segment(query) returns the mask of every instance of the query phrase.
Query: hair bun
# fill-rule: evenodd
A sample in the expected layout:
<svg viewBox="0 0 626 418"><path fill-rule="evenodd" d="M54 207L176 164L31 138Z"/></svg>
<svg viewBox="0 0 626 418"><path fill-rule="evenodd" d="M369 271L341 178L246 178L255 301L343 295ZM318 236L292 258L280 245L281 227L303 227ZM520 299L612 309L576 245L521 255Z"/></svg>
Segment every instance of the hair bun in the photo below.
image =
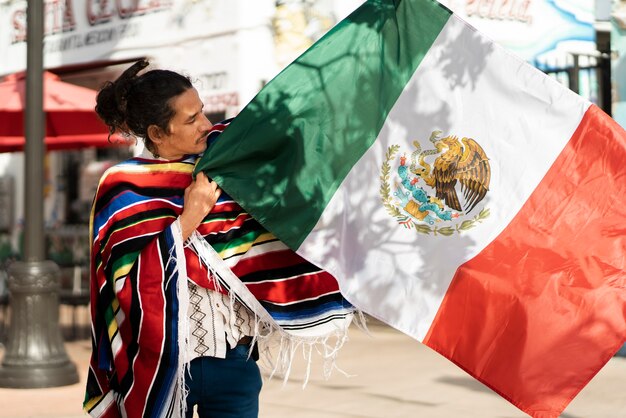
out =
<svg viewBox="0 0 626 418"><path fill-rule="evenodd" d="M126 115L127 107L128 95L133 83L137 77L138 73L150 64L147 60L141 59L143 60L138 61L126 70L123 73L115 82L115 97L119 111L122 115Z"/></svg>
<svg viewBox="0 0 626 418"><path fill-rule="evenodd" d="M147 60L142 59L134 64L122 73L118 79L113 82L106 82L97 95L95 110L104 123L109 126L110 133L114 133L117 129L127 133L126 119L127 121L127 108L128 96L138 73L150 64Z"/></svg>

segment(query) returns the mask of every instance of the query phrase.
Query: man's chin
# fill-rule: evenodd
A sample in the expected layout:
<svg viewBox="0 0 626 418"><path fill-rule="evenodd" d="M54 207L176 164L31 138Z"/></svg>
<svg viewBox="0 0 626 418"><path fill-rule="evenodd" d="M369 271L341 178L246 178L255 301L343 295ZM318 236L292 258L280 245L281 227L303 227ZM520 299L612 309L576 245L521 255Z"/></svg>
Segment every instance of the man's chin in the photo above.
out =
<svg viewBox="0 0 626 418"><path fill-rule="evenodd" d="M199 144L198 145L197 150L197 154L201 154L205 152L207 148L207 146L206 142L204 142Z"/></svg>

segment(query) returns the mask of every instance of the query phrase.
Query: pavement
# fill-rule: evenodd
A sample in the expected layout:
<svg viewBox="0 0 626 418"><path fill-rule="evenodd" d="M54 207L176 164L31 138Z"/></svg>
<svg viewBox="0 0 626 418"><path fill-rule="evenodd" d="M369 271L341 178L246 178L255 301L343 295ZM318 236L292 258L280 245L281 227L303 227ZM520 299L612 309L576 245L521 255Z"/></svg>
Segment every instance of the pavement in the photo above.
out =
<svg viewBox="0 0 626 418"><path fill-rule="evenodd" d="M310 378L304 390L303 383L306 370L304 359L298 359L294 364L290 379L285 383L279 378L268 379L268 373L264 371L264 385L260 400L260 418L376 418L399 417L448 418L515 418L528 416L435 352L404 335L382 324L375 322L369 325L369 335L357 328L350 329L350 340L338 356L338 366L350 376L335 371L327 381L323 376L319 362L314 362ZM88 340L83 339L66 343L67 353L78 368L81 382L71 386L43 389L0 389L0 418L40 417L55 418L85 417L81 409L90 345ZM573 401L560 417L564 418L626 418L626 357L614 357L594 378ZM0 345L0 358L3 351Z"/></svg>

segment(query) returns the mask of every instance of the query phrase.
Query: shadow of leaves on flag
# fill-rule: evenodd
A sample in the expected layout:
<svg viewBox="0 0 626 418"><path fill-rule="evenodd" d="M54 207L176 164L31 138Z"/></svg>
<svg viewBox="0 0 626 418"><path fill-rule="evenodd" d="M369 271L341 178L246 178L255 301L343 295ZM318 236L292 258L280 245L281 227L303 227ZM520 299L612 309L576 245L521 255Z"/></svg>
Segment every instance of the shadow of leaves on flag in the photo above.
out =
<svg viewBox="0 0 626 418"><path fill-rule="evenodd" d="M449 131L456 122L450 104L456 88L475 87L474 79L483 71L491 46L468 27L456 34L420 33L419 25L429 28L434 18L429 10L412 11L412 15L398 15L389 2L368 2L358 11L342 22L272 80L241 112L208 150L198 165L259 222L289 246L338 278L344 295L353 301L361 285L368 286L368 292L358 296L357 306L367 312L376 306L377 317L389 323L406 323L405 332L412 336L423 335L425 322L412 318L397 319L406 314L405 303L425 307L412 313L421 319L433 320L427 297L444 295L458 263L472 253L474 243L469 236L455 235L453 249L449 237L426 237L400 227L393 218L386 216L378 195L380 166L386 149L391 143L410 144L416 138L427 138L433 130ZM433 95L432 78L437 77L448 90ZM440 45L437 54L429 54L435 39ZM442 7L434 2L430 7L437 9Z"/></svg>
<svg viewBox="0 0 626 418"><path fill-rule="evenodd" d="M498 62L489 62L493 51L499 51L467 25L454 24L451 30L422 33L422 27L430 27L436 3L402 1L395 5L422 5L409 19L371 1L328 34L271 81L243 110L205 154L199 166L268 230L297 252L338 279L343 295L356 307L428 345L527 411L563 408L613 352L611 344L623 337L614 333L624 321L619 315L604 327L601 316L586 324L588 335L567 322L578 317L580 293L590 294L585 277L568 264L571 254L582 254L575 246L597 245L595 254L617 246L602 239L589 239L587 225L568 243L565 251L550 243L553 224L544 225L545 231L534 230L539 220L554 218L537 215L537 207L563 209L562 204L545 205L545 197L567 201L573 192L562 195L541 191L542 201L533 208L534 218L502 237L509 221L506 194L515 195L529 165L510 168L505 180L503 174L520 149L511 139L517 131L526 132L533 120L519 116L505 118L519 98L538 95L528 102L546 108L551 102L513 76L526 64L516 59L507 60L506 73ZM450 135L464 135L502 146L500 155L489 154L495 178L483 202L491 207L496 222L448 236L424 235L403 227L384 210L379 193L381 166L390 145L410 153L412 141L428 138L436 129ZM595 164L620 160L586 142L586 157ZM597 200L584 200L594 212L606 198L603 187L586 187L585 193L598 193ZM590 276L604 280L606 264L600 259L589 264ZM559 223L581 219L580 205L570 205L570 215L559 214ZM623 311L622 292L609 288L615 312ZM545 79L536 71L526 71L526 77ZM580 356L580 347L601 355ZM530 272L540 272L549 281L536 280ZM446 320L438 335L426 334ZM595 295L584 310L597 306ZM534 384L549 376L551 384ZM607 201L605 208L624 208ZM549 325L552 338L542 338ZM501 242L486 247L496 236Z"/></svg>

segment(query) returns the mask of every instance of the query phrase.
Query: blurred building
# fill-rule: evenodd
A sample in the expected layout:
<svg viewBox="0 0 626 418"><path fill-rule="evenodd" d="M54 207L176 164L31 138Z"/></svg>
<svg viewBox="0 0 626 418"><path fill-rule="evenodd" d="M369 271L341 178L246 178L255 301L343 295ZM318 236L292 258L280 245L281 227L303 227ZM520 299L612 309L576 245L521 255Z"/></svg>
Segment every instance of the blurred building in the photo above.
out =
<svg viewBox="0 0 626 418"><path fill-rule="evenodd" d="M614 0L610 22L612 50L613 51L612 58L613 92L613 117L622 127L626 127L626 0ZM624 354L626 355L626 349Z"/></svg>
<svg viewBox="0 0 626 418"><path fill-rule="evenodd" d="M444 0L445 4L483 33L537 68L553 76L579 94L598 104L602 101L600 86L601 82L598 68L603 64L602 52L598 50L596 23L598 19L596 5L608 0Z"/></svg>
<svg viewBox="0 0 626 418"><path fill-rule="evenodd" d="M340 20L364 1L358 0L43 0L45 5L44 34L44 67L70 83L97 89L106 81L114 79L131 63L142 58L148 58L154 67L172 69L189 75L204 101L206 114L214 122L233 116L276 74ZM445 4L486 35L545 72L550 73L579 93L597 103L607 96L602 79L608 75L609 100L613 97L617 122L626 123L626 85L624 53L626 46L626 2L617 0L519 0L445 0ZM46 189L45 214L47 226L52 229L70 225L83 225L71 231L85 231L91 201L99 176L106 167L137 152L137 148L88 148L48 153L46 159ZM19 229L23 218L23 153L0 154L0 235L10 233L14 247L19 249ZM0 0L0 77L26 69L26 0ZM61 259L85 261L84 246L57 241L51 243L51 252ZM613 66L600 68L610 56L611 44L605 42L606 34L613 32ZM607 23L599 31L597 20ZM613 72L613 96L611 90L611 68ZM73 233L56 235L72 238Z"/></svg>
<svg viewBox="0 0 626 418"><path fill-rule="evenodd" d="M58 75L63 81L97 90L106 81L114 79L134 61L147 57L154 68L166 68L189 75L205 104L205 112L213 122L234 116L272 77L362 2L357 0L85 0L44 0L44 68ZM140 144L136 147L81 148L47 153L45 171L45 221L49 231L48 256L70 271L65 280L74 288L86 285L86 271L76 273L75 265L86 265L88 248L87 225L91 203L99 177L107 167L140 151ZM23 152L0 154L0 244L11 239L13 251L19 256L21 229L24 217ZM26 0L0 0L0 77L26 70ZM12 255L10 250L1 250L0 263Z"/></svg>

